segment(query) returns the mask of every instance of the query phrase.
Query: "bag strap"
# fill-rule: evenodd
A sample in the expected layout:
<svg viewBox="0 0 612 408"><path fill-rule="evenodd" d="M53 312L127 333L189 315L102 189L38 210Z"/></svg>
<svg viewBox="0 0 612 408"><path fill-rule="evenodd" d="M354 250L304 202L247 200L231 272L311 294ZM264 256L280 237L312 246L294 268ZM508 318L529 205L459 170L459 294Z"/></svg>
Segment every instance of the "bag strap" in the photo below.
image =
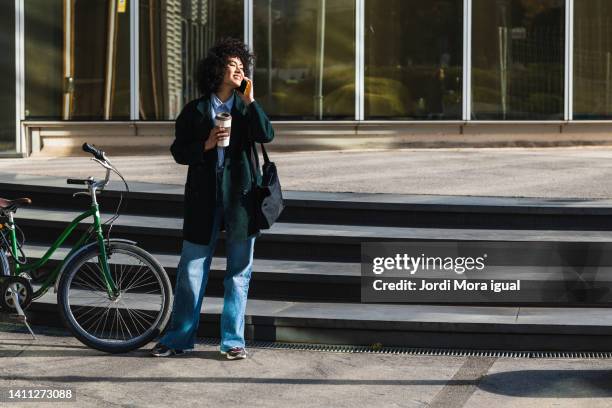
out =
<svg viewBox="0 0 612 408"><path fill-rule="evenodd" d="M261 143L260 144L262 151L264 159L264 163L266 164L270 162L269 158L264 145L265 144Z"/></svg>
<svg viewBox="0 0 612 408"><path fill-rule="evenodd" d="M251 169L251 180L253 184L256 184L256 171L255 162L258 169L259 167L259 162L258 153L256 147L254 143L251 143L251 147L249 156L249 161ZM254 164L253 157L254 156L255 163Z"/></svg>
<svg viewBox="0 0 612 408"><path fill-rule="evenodd" d="M258 169L260 168L259 157L256 145L257 142L251 141L251 151L254 155L256 165ZM255 166L252 160L249 159L251 170L251 179L254 185L256 183L256 175ZM266 164L270 162L267 152L263 143L260 143L264 159L264 163ZM252 140L251 137L252 131L250 125L248 128L248 140Z"/></svg>
<svg viewBox="0 0 612 408"><path fill-rule="evenodd" d="M257 147L255 142L251 142L251 151L254 156L255 160L256 168L260 169L259 157ZM260 144L263 155L265 164L270 163L269 157L263 143L259 143L259 146ZM251 167L251 179L254 183L255 181L255 166L252 160L249 160Z"/></svg>

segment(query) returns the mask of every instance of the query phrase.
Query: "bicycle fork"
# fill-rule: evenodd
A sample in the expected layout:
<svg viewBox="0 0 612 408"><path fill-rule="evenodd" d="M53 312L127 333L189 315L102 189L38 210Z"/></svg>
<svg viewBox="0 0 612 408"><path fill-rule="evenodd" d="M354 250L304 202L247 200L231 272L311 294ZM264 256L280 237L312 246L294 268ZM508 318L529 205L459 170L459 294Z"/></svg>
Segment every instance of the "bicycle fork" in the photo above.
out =
<svg viewBox="0 0 612 408"><path fill-rule="evenodd" d="M118 289L110 273L106 248L104 244L104 238L100 220L100 216L99 209L94 191L92 194L92 206L94 221L94 226L99 248L100 253L98 260L102 271L103 279L108 295L111 300L115 300L120 294Z"/></svg>

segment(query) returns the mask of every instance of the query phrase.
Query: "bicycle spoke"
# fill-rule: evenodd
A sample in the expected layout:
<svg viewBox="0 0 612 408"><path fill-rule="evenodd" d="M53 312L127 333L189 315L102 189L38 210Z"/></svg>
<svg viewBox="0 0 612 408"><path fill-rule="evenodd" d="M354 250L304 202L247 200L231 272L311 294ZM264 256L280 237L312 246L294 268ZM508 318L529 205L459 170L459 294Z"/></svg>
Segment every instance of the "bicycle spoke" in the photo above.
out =
<svg viewBox="0 0 612 408"><path fill-rule="evenodd" d="M155 284L156 283L160 283L155 279L151 282L149 282L137 285L138 286L133 286L124 290L124 292L126 292L131 289L139 288L140 287L144 287ZM140 291L139 293L141 293Z"/></svg>
<svg viewBox="0 0 612 408"><path fill-rule="evenodd" d="M100 333L103 334L103 330L105 326L106 328L106 321L110 311L110 308L107 308L103 314L98 321L98 323L94 329L93 333L94 335L97 333L99 325L102 324L102 329Z"/></svg>
<svg viewBox="0 0 612 408"><path fill-rule="evenodd" d="M99 314L98 313L94 313L96 314L91 315L91 317L86 320L88 321L83 322L82 325L83 327L87 326L89 330L90 329L95 325L97 326L96 322L99 322L100 320Z"/></svg>
<svg viewBox="0 0 612 408"><path fill-rule="evenodd" d="M89 281L85 281L85 278L79 275L78 280L83 283L85 287L95 290L100 291L106 292L105 288L103 288L96 284Z"/></svg>
<svg viewBox="0 0 612 408"><path fill-rule="evenodd" d="M131 276L130 279L129 283L126 285L129 289L129 286L133 284L136 279L138 279L137 275L140 271L142 268L143 267L147 265L143 265L139 267L139 268L136 272L136 273ZM128 271L131 270L132 266L131 265Z"/></svg>
<svg viewBox="0 0 612 408"><path fill-rule="evenodd" d="M81 326L85 326L88 323L92 321L92 319L96 319L94 318L98 315L94 313L95 314L91 314L86 320L81 323ZM96 311L97 308L92 308L91 311ZM89 313L87 312L82 315L80 316L82 317Z"/></svg>
<svg viewBox="0 0 612 408"><path fill-rule="evenodd" d="M155 316L151 316L147 314L148 313L141 310L135 309L131 309L134 314L140 317L140 316L144 316L150 318L150 319L154 319L157 317Z"/></svg>
<svg viewBox="0 0 612 408"><path fill-rule="evenodd" d="M121 303L124 307L141 316L145 316L154 319L156 315L157 316L158 312L148 311L143 309L139 307L131 307L123 301L121 301ZM136 304L141 303L139 302L135 302Z"/></svg>
<svg viewBox="0 0 612 408"><path fill-rule="evenodd" d="M159 293L161 296L161 290L157 289L154 290L146 292L137 292L140 294L146 294Z"/></svg>
<svg viewBox="0 0 612 408"><path fill-rule="evenodd" d="M116 331L117 335L113 338L116 339L117 339L119 335L119 312L118 305L116 305L115 310Z"/></svg>
<svg viewBox="0 0 612 408"><path fill-rule="evenodd" d="M136 307L138 305L146 305L144 304L153 305L158 305L163 302L163 297L161 296L154 299L150 298L150 294L146 299L141 296L137 296L133 294L129 294L135 296L128 296L122 295L122 301L126 304L132 307Z"/></svg>
<svg viewBox="0 0 612 408"><path fill-rule="evenodd" d="M134 326L138 331L139 333L143 333L148 330L148 328L151 322L140 317L134 313L130 311L128 311L128 315L134 324Z"/></svg>
<svg viewBox="0 0 612 408"><path fill-rule="evenodd" d="M83 299L102 299L109 300L109 298L105 291L104 293L89 290L81 289L75 289L74 298Z"/></svg>
<svg viewBox="0 0 612 408"><path fill-rule="evenodd" d="M83 298L87 299L88 298L100 298L104 299L109 300L108 295L105 294L107 293L102 294L104 295L93 292L88 292L90 293L79 293L74 297L78 297L79 299Z"/></svg>
<svg viewBox="0 0 612 408"><path fill-rule="evenodd" d="M128 296L122 295L122 299L121 297L122 302L132 308L136 308L140 305L150 304L151 305L157 305L161 303L162 302L162 298L160 296L159 300L155 299L144 299L140 296Z"/></svg>
<svg viewBox="0 0 612 408"><path fill-rule="evenodd" d="M103 330L106 326L106 322L110 313L110 308L107 308L105 312L104 313L104 321L102 324L102 330L100 330L100 335L104 334L104 330ZM94 334L98 333L97 332L97 325L96 327L96 331L94 331ZM102 318L100 318L100 321L102 321Z"/></svg>
<svg viewBox="0 0 612 408"><path fill-rule="evenodd" d="M115 321L116 321L116 308L111 308L110 317L110 319L109 324L110 322L109 334L111 337L112 339L112 333ZM113 312L115 312L115 315L113 315Z"/></svg>
<svg viewBox="0 0 612 408"><path fill-rule="evenodd" d="M121 321L126 324L124 324L126 331L130 337L128 338L132 338L133 337L126 320L122 317L120 312L120 314L120 317Z"/></svg>
<svg viewBox="0 0 612 408"><path fill-rule="evenodd" d="M120 289L121 270L121 264L113 263L109 263L109 271L111 272L111 276L117 288ZM112 270L111 268L112 265Z"/></svg>
<svg viewBox="0 0 612 408"><path fill-rule="evenodd" d="M86 305L82 305L77 307L74 309L71 308L74 315L74 312L83 308L88 307L100 307L104 306L108 302L100 300L100 301L90 303ZM78 316L82 317L84 316L88 313L86 312ZM77 317L76 314L75 317Z"/></svg>
<svg viewBox="0 0 612 408"><path fill-rule="evenodd" d="M125 311L126 309L128 315L132 321L134 325L135 328L139 330L139 332L147 331L146 330L146 326L145 326L139 321L137 316L133 313L132 312L129 308L125 308ZM140 331L139 327L138 326L144 330L142 331Z"/></svg>
<svg viewBox="0 0 612 408"><path fill-rule="evenodd" d="M150 301L144 300L136 300L133 302L140 304L146 304L157 305L161 302Z"/></svg>
<svg viewBox="0 0 612 408"><path fill-rule="evenodd" d="M125 280L127 275L124 270L124 265L122 265L120 266L121 278L118 286L120 290L123 288L124 279Z"/></svg>
<svg viewBox="0 0 612 408"><path fill-rule="evenodd" d="M104 290L106 290L106 288L104 282L102 278L103 271L101 267L97 264L95 264L96 268L98 269L97 271L93 269L91 265L87 262L84 266L88 268L89 272L93 273L93 279L91 279L95 282L99 282L100 288ZM89 274L86 275L90 276Z"/></svg>
<svg viewBox="0 0 612 408"><path fill-rule="evenodd" d="M73 309L73 313L84 308L91 307L96 307L105 303L107 302L105 302L100 300L96 302L95 302L85 305L83 305L76 307Z"/></svg>
<svg viewBox="0 0 612 408"><path fill-rule="evenodd" d="M98 310L104 306L102 305L98 306L91 306L91 308L78 316L78 320L80 321L82 325L85 325L90 322L94 320L99 313Z"/></svg>

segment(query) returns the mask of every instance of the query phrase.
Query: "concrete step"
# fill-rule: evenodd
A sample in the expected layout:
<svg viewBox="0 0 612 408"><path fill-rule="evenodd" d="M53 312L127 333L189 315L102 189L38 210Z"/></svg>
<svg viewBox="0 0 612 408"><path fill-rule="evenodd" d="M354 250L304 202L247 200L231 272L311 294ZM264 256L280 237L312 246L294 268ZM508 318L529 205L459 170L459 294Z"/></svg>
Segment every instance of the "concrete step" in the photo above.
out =
<svg viewBox="0 0 612 408"><path fill-rule="evenodd" d="M269 230L263 231L256 244L256 253L260 258L294 260L344 262L360 262L360 251L362 242L421 241L505 241L524 242L526 251L531 248L530 242L609 242L612 234L606 231L509 230L479 229L415 228L289 223L277 223ZM123 215L113 224L112 236L135 240L147 250L155 252L176 253L180 251L181 241L182 219L174 217ZM18 209L15 219L28 237L33 237L37 242L50 243L56 239L70 221L81 213L72 210L44 209L33 207ZM88 224L82 220L78 229L84 231ZM107 220L112 214L102 214L102 219ZM67 242L74 242L78 236L73 233L73 239Z"/></svg>
<svg viewBox="0 0 612 408"><path fill-rule="evenodd" d="M249 299L245 318L245 334L248 339L289 342L366 345L380 343L386 346L469 349L594 351L612 351L612 314L606 308L568 308L447 306L431 305L399 305L307 302ZM33 324L61 325L58 313L55 294L50 291L31 305L27 312L30 320ZM222 298L206 296L203 301L198 336L219 337L219 321L223 303ZM144 302L141 309L148 310Z"/></svg>
<svg viewBox="0 0 612 408"><path fill-rule="evenodd" d="M575 276L576 269L570 266L563 268L552 268L548 265L530 266L494 267L473 273L467 272L460 277L467 280L476 279L482 281L506 279L521 279L523 292L531 294L525 299L517 296L499 297L495 300L479 297L474 294L466 294L465 298L454 294L452 302L441 297L433 298L429 292L415 292L403 297L402 303L453 304L523 305L572 306L609 306L612 302L609 294L612 290L612 266L601 266L581 271L581 280L570 285L563 282L564 278ZM318 301L360 303L362 299L361 265L356 263L299 261L255 258L248 296L253 299ZM215 256L212 261L206 292L207 296L223 296L226 258ZM30 273L35 282L43 282L68 254L70 247L60 247L43 267ZM180 254L151 253L164 267L174 286ZM28 244L23 248L30 264L42 258L48 249L48 245ZM446 271L428 271L427 282L442 282L452 277ZM111 257L110 263L124 266L125 258ZM416 275L408 277L419 286L422 277Z"/></svg>
<svg viewBox="0 0 612 408"><path fill-rule="evenodd" d="M253 271L249 289L249 297L255 299L273 299L298 300L360 302L360 264L350 263L277 260L255 258L253 264ZM206 292L207 296L223 296L223 279L225 275L226 261L225 257L213 257ZM69 252L70 247L60 247L54 252L46 265L41 269L33 273L36 282L40 282L59 265ZM174 287L180 254L153 253L153 255L164 267L170 278ZM23 248L29 262L34 262L42 258L48 249L48 245L28 244ZM111 264L116 261L111 259Z"/></svg>
<svg viewBox="0 0 612 408"><path fill-rule="evenodd" d="M612 230L612 200L582 199L560 199L422 195L339 193L296 191L284 191L286 208L281 216L280 222L371 226L494 229ZM72 198L72 194L81 188L67 185L65 179L41 176L1 174L0 190L4 198L31 197L36 206L80 210L87 207L89 202L87 197ZM124 214L141 215L157 215L165 217L182 217L183 185L130 182L130 191L122 210ZM121 193L125 188L121 182L112 181L100 197L102 211L114 211Z"/></svg>

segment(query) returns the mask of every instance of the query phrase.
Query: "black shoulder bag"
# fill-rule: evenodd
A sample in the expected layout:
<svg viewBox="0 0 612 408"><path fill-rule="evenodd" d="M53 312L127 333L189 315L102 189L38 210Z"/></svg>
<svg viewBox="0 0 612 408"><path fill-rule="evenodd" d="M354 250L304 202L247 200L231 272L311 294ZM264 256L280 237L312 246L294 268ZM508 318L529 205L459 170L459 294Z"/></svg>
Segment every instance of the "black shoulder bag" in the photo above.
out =
<svg viewBox="0 0 612 408"><path fill-rule="evenodd" d="M252 179L255 191L256 202L255 207L255 214L256 224L259 229L269 229L278 219L284 208L281 186L278 176L276 167L274 163L270 161L264 145L260 143L264 159L264 163L262 169L262 181L261 185L257 184L255 167L252 160L248 160L251 164L251 171ZM252 151L254 155L257 168L259 168L259 159L257 149L254 141L252 144Z"/></svg>

